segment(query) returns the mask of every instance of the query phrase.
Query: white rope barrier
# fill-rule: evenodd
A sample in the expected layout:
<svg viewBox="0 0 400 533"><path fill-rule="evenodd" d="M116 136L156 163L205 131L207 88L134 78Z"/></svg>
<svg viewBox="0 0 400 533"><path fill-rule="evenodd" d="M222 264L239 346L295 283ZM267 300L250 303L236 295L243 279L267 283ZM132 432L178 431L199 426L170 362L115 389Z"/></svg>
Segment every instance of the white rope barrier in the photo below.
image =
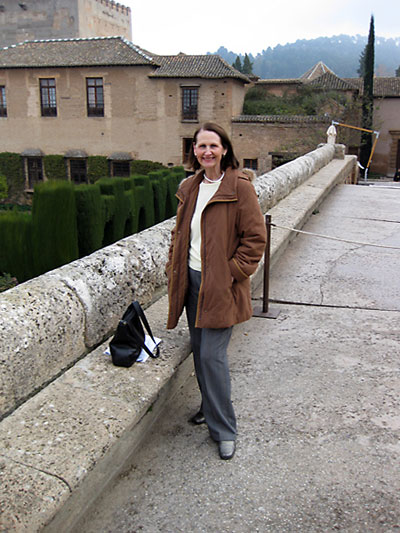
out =
<svg viewBox="0 0 400 533"><path fill-rule="evenodd" d="M298 233L314 236L327 239L359 245L364 246L369 246L389 249L400 250L400 247L393 246L387 245L383 245L372 243L356 241L338 238L321 234L309 232L297 229L278 225L271 222L271 226L274 227L287 230Z"/></svg>

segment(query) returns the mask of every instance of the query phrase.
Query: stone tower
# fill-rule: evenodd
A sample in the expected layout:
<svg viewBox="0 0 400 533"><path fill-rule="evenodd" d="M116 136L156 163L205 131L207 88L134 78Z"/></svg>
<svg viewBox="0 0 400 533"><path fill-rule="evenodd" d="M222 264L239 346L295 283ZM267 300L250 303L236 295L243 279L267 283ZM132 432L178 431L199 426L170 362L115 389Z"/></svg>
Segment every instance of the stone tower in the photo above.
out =
<svg viewBox="0 0 400 533"><path fill-rule="evenodd" d="M131 9L111 0L0 0L0 46L2 47L28 40L110 36L122 36L131 41Z"/></svg>

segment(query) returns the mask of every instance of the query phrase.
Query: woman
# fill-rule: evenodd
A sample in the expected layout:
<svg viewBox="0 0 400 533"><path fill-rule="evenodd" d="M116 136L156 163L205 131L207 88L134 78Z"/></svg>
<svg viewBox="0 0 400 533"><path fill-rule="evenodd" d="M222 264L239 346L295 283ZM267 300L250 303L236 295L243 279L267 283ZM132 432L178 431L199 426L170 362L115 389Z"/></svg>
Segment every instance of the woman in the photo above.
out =
<svg viewBox="0 0 400 533"><path fill-rule="evenodd" d="M181 183L177 193L179 201L175 227L172 232L169 259L166 266L168 281L169 303L168 329L175 328L185 306L188 321L196 374L202 397L201 410L190 420L195 424L207 423L211 437L218 443L219 454L222 459L231 459L235 452L236 430L236 419L231 400L230 378L227 357L227 349L233 325L249 319L252 315L250 288L250 276L255 270L265 248L266 234L265 225L254 188L248 176L238 170L239 164L234 154L231 142L223 128L213 123L206 123L195 132L189 158L190 163L196 172Z"/></svg>

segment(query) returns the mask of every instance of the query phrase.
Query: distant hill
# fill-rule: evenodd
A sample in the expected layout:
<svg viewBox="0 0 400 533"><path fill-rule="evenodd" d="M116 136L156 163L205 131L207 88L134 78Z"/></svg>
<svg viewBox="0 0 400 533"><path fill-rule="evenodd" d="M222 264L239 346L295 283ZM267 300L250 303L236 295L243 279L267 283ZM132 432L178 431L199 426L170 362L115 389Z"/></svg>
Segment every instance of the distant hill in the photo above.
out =
<svg viewBox="0 0 400 533"><path fill-rule="evenodd" d="M255 56L249 54L250 59L253 63L253 73L262 78L295 78L299 77L315 64L321 60L340 77L358 77L359 57L367 42L367 36L356 36L340 35L332 37L323 37L307 40L300 40L284 45L278 45L273 48L270 47ZM395 70L400 66L400 37L387 39L376 37L375 42L375 75L380 76L395 76ZM221 46L215 53L219 55L229 63L233 63L238 55L243 59L246 52L232 52Z"/></svg>

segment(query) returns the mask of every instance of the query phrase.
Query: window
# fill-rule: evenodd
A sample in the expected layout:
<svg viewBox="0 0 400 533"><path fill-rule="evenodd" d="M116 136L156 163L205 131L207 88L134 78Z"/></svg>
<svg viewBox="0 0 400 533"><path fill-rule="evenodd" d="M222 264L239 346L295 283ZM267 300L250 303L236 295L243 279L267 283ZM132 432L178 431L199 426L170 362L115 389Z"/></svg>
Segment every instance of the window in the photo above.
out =
<svg viewBox="0 0 400 533"><path fill-rule="evenodd" d="M27 157L27 162L28 184L28 188L33 189L35 184L43 180L43 176L42 159L41 157Z"/></svg>
<svg viewBox="0 0 400 533"><path fill-rule="evenodd" d="M244 163L243 164L244 168L248 168L253 170L256 171L258 170L258 160L256 159L244 159Z"/></svg>
<svg viewBox="0 0 400 533"><path fill-rule="evenodd" d="M193 138L185 138L183 139L182 152L182 157L183 163L187 163L188 162L190 150L193 142Z"/></svg>
<svg viewBox="0 0 400 533"><path fill-rule="evenodd" d="M87 183L87 170L86 159L82 158L77 159L69 159L70 172L70 176L71 180L76 184Z"/></svg>
<svg viewBox="0 0 400 533"><path fill-rule="evenodd" d="M111 174L114 178L115 176L122 177L129 177L130 175L130 161L111 161Z"/></svg>
<svg viewBox="0 0 400 533"><path fill-rule="evenodd" d="M40 85L41 109L41 116L57 116L56 93L56 84L55 79L39 79Z"/></svg>
<svg viewBox="0 0 400 533"><path fill-rule="evenodd" d="M87 110L88 116L104 116L104 103L103 82L103 78L86 78L87 88Z"/></svg>
<svg viewBox="0 0 400 533"><path fill-rule="evenodd" d="M5 86L0 86L0 116L5 117L7 116L7 112L6 95Z"/></svg>
<svg viewBox="0 0 400 533"><path fill-rule="evenodd" d="M182 87L182 120L198 120L198 87Z"/></svg>

